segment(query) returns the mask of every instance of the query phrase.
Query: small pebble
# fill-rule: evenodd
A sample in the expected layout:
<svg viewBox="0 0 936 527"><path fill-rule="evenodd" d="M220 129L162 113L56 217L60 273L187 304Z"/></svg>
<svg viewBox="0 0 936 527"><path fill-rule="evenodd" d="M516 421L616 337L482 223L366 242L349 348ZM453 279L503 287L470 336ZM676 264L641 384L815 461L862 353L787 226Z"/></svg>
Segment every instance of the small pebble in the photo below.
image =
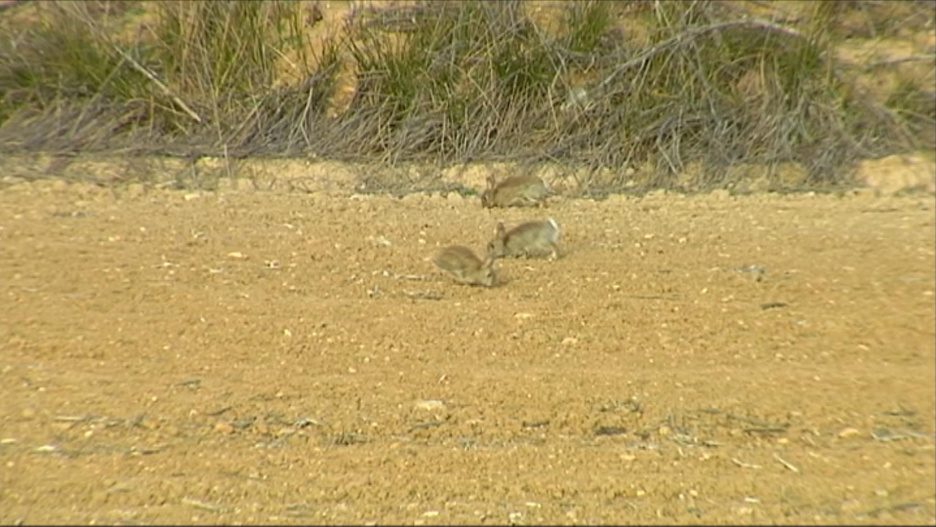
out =
<svg viewBox="0 0 936 527"><path fill-rule="evenodd" d="M860 434L860 431L854 428L849 427L844 429L837 434L841 438L846 438L856 436Z"/></svg>
<svg viewBox="0 0 936 527"><path fill-rule="evenodd" d="M222 422L216 424L214 428L217 432L228 434L233 433L234 427L228 423Z"/></svg>
<svg viewBox="0 0 936 527"><path fill-rule="evenodd" d="M415 408L423 410L436 410L445 409L445 404L440 400L429 399L431 400L423 400L415 402Z"/></svg>

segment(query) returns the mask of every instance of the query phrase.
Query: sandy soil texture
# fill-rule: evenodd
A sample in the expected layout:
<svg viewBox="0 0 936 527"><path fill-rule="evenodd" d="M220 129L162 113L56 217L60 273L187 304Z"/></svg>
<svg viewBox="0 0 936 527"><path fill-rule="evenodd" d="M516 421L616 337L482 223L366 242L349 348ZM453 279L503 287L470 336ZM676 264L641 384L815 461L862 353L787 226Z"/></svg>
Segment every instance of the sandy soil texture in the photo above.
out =
<svg viewBox="0 0 936 527"><path fill-rule="evenodd" d="M936 522L934 247L934 198L930 195L876 198L865 192L847 196L653 196L599 201L554 199L546 210L481 210L477 197L412 195L405 197L147 190L42 181L11 185L0 191L0 522L148 524L331 523L466 524L706 523L929 524ZM440 246L461 242L481 251L497 224L553 216L563 228L559 260L502 260L500 287L488 289L457 285L434 269L428 260Z"/></svg>

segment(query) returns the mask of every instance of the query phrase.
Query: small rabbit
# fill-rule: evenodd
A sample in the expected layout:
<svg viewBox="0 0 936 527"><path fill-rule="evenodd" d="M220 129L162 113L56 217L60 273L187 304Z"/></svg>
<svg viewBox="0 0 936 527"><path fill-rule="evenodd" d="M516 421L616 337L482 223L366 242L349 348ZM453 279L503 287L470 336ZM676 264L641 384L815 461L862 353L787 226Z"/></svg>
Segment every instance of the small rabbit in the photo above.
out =
<svg viewBox="0 0 936 527"><path fill-rule="evenodd" d="M558 259L558 249L557 244L560 233L560 227L554 219L550 218L544 221L532 221L521 224L506 232L502 221L498 223L494 239L488 244L488 252L496 257L535 257L547 255L550 260Z"/></svg>
<svg viewBox="0 0 936 527"><path fill-rule="evenodd" d="M492 287L497 283L496 256L489 252L483 261L468 247L457 245L447 247L438 253L433 262L437 268L449 274L459 283L467 285L479 285L487 287Z"/></svg>
<svg viewBox="0 0 936 527"><path fill-rule="evenodd" d="M508 177L497 184L493 175L487 175L487 189L481 194L481 203L484 208L501 207L509 207L540 206L544 204L549 192L544 183L539 177L531 175L523 175Z"/></svg>

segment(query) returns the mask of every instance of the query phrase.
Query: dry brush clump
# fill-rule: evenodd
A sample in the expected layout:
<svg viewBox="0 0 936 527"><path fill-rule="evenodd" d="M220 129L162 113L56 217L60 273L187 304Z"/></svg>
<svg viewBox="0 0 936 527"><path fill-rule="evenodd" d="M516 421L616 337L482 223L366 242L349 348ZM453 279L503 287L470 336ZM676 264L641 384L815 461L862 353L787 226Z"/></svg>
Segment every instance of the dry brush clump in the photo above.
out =
<svg viewBox="0 0 936 527"><path fill-rule="evenodd" d="M731 185L734 165L798 163L806 169L796 184L814 188L847 184L848 169L857 159L921 147L921 131L934 120L925 90L910 82L883 104L876 104L846 77L830 51L848 16L869 3L818 3L806 21L744 17L732 2L572 2L538 17L527 3L511 0L390 3L356 7L313 46L308 32L322 17L315 17L316 4L297 2L157 2L149 20L128 37L113 29L120 16L139 7L121 2L37 3L33 23L17 25L0 44L0 148L4 151L106 151L193 156L308 156L394 166L412 162L446 164L480 161L550 162L571 168L584 192L680 186L689 190ZM353 94L337 112L335 103L342 78L353 78ZM277 82L285 63L299 80L288 84ZM876 31L898 31L900 26L887 25Z"/></svg>

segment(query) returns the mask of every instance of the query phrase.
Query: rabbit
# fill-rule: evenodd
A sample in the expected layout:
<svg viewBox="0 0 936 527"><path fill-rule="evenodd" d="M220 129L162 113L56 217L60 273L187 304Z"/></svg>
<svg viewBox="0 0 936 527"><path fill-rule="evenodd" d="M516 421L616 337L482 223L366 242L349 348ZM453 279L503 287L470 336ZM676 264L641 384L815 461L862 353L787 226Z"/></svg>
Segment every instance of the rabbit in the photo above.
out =
<svg viewBox="0 0 936 527"><path fill-rule="evenodd" d="M557 244L560 234L560 227L554 219L550 218L544 221L531 221L518 225L509 231L505 231L503 222L498 222L495 236L488 245L488 252L495 257L515 257L519 256L532 257L537 257L549 254L548 259L553 260L558 259L558 249Z"/></svg>
<svg viewBox="0 0 936 527"><path fill-rule="evenodd" d="M459 283L467 285L479 285L487 287L492 287L497 283L496 256L489 252L483 261L469 248L461 245L447 247L440 251L433 260L436 267L449 274Z"/></svg>
<svg viewBox="0 0 936 527"><path fill-rule="evenodd" d="M493 175L487 175L487 187L481 195L481 203L484 208L501 207L509 207L540 206L544 205L549 192L544 183L538 176L528 175L511 176L497 183Z"/></svg>

